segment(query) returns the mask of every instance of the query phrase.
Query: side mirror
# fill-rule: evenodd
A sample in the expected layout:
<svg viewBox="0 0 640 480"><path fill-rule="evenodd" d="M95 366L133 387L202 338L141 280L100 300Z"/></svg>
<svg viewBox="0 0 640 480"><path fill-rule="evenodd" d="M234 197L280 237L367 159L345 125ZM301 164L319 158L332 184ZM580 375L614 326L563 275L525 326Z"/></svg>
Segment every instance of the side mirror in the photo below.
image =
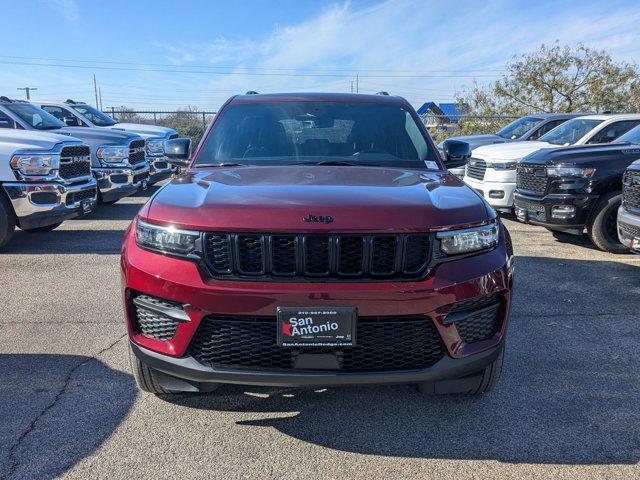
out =
<svg viewBox="0 0 640 480"><path fill-rule="evenodd" d="M191 140L187 138L176 138L176 139L165 140L165 155L168 159L168 162L173 165L183 167L188 165L190 154L190 146Z"/></svg>
<svg viewBox="0 0 640 480"><path fill-rule="evenodd" d="M469 160L471 156L471 146L465 142L457 140L447 140L442 143L442 148L444 155L444 163L447 168L458 168L464 166Z"/></svg>

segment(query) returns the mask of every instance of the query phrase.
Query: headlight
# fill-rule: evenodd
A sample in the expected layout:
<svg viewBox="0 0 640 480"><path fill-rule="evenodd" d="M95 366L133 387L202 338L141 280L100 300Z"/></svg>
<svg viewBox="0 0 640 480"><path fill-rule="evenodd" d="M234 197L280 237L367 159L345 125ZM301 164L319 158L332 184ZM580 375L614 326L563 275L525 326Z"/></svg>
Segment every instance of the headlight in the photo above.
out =
<svg viewBox="0 0 640 480"><path fill-rule="evenodd" d="M495 170L514 170L517 168L518 162L504 162L500 163L493 163L487 164L487 166Z"/></svg>
<svg viewBox="0 0 640 480"><path fill-rule="evenodd" d="M196 248L196 242L200 236L200 232L181 230L171 226L167 227L154 225L138 220L137 219L135 232L137 245L141 247L172 254L187 255L194 252Z"/></svg>
<svg viewBox="0 0 640 480"><path fill-rule="evenodd" d="M153 156L164 155L164 140L148 140L146 143L146 151L147 155Z"/></svg>
<svg viewBox="0 0 640 480"><path fill-rule="evenodd" d="M442 252L448 255L455 255L474 252L494 247L498 242L498 224L492 224L490 225L468 229L443 232L438 232L437 237L440 242L440 248Z"/></svg>
<svg viewBox="0 0 640 480"><path fill-rule="evenodd" d="M129 155L129 146L101 146L97 151L97 156L102 162L109 163L120 163L128 159Z"/></svg>
<svg viewBox="0 0 640 480"><path fill-rule="evenodd" d="M24 175L35 175L44 176L48 175L51 171L59 168L60 155L48 154L19 154L13 156L10 163L12 168L18 171Z"/></svg>
<svg viewBox="0 0 640 480"><path fill-rule="evenodd" d="M590 167L547 167L547 176L568 177L591 177L595 173L595 169Z"/></svg>

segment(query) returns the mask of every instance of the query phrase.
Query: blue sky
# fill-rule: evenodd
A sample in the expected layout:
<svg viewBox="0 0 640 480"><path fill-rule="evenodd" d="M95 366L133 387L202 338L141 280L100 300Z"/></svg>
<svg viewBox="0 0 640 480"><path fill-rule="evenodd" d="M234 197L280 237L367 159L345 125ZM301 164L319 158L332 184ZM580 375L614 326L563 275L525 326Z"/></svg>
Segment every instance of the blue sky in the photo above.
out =
<svg viewBox="0 0 640 480"><path fill-rule="evenodd" d="M581 43L609 50L616 59L640 64L640 1L462 1L456 2L415 0L329 2L305 0L256 1L177 1L0 0L3 21L0 57L0 94L12 97L24 96L17 88L30 85L39 89L32 96L45 99L80 99L94 101L92 79L96 74L105 107L125 105L140 109L170 109L187 105L215 111L229 96L251 90L262 92L285 91L349 91L358 74L360 93L386 90L406 97L416 106L427 100L448 101L475 81L483 85L499 76L513 55L533 50L543 42Z"/></svg>

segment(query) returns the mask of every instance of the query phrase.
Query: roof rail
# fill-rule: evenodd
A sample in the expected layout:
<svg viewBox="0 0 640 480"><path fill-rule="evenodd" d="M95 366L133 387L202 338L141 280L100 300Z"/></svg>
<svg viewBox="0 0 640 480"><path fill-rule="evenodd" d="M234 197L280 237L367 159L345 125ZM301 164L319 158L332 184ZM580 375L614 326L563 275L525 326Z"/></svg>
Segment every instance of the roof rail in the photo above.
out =
<svg viewBox="0 0 640 480"><path fill-rule="evenodd" d="M250 90L245 93L245 95L256 95L259 93L256 91Z"/></svg>
<svg viewBox="0 0 640 480"><path fill-rule="evenodd" d="M0 101L8 103L12 103L12 100L5 96L0 96Z"/></svg>
<svg viewBox="0 0 640 480"><path fill-rule="evenodd" d="M376 95L380 95L389 96L389 93L386 91L380 91L376 93Z"/></svg>
<svg viewBox="0 0 640 480"><path fill-rule="evenodd" d="M79 103L71 99L67 99L64 103L69 104L74 104Z"/></svg>

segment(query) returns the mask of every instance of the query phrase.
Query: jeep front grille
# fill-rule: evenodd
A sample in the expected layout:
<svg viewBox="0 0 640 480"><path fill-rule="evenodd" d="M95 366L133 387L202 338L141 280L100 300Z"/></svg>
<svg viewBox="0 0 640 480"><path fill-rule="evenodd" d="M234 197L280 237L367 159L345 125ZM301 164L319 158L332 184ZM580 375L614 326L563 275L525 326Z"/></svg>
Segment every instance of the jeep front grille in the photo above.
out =
<svg viewBox="0 0 640 480"><path fill-rule="evenodd" d="M478 180L484 180L484 178L487 166L485 161L480 159L475 158L471 158L469 162L467 163L466 168L466 174L471 178Z"/></svg>
<svg viewBox="0 0 640 480"><path fill-rule="evenodd" d="M91 176L90 150L88 146L66 146L61 149L60 158L59 177L66 180Z"/></svg>
<svg viewBox="0 0 640 480"><path fill-rule="evenodd" d="M548 178L546 172L546 166L539 164L522 163L517 166L516 184L517 190L527 193L541 194L542 195L547 192L548 182Z"/></svg>
<svg viewBox="0 0 640 480"><path fill-rule="evenodd" d="M640 210L640 171L628 171L625 175L623 185L623 205L627 208L638 210Z"/></svg>
<svg viewBox="0 0 640 480"><path fill-rule="evenodd" d="M362 279L414 279L424 275L429 264L431 243L429 234L298 234L206 233L204 237L204 247L206 264L211 274L217 277L292 278L325 278L345 280Z"/></svg>
<svg viewBox="0 0 640 480"><path fill-rule="evenodd" d="M189 349L188 353L201 363L214 368L293 370L297 357L301 354L334 354L340 371L349 372L409 370L426 368L434 364L445 355L444 347L431 319L425 316L405 317L359 317L356 326L356 346L346 348L315 347L293 348L284 348L277 345L277 322L275 317L260 317L209 315L203 319Z"/></svg>

